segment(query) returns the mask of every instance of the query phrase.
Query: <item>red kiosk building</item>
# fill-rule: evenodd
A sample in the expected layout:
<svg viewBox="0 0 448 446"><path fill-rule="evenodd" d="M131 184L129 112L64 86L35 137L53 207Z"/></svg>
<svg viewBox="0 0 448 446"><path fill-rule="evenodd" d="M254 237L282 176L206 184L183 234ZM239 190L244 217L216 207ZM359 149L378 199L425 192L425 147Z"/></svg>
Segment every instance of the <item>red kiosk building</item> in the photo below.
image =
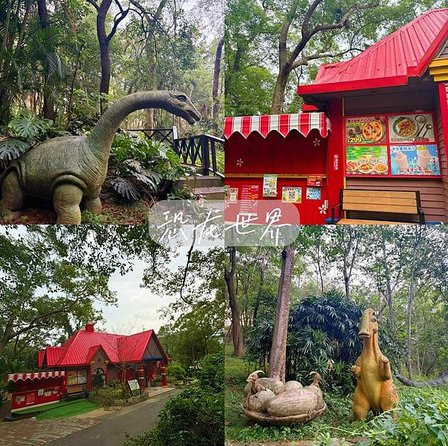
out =
<svg viewBox="0 0 448 446"><path fill-rule="evenodd" d="M105 384L114 381L125 381L137 379L141 389L146 388L155 378L158 373L162 376L162 386L167 386L166 373L166 366L170 359L165 352L153 330L145 331L131 335L119 335L95 331L93 323L88 323L85 328L78 331L62 345L58 347L47 347L43 350L38 352L38 365L42 372L9 374L7 380L15 383L12 399L12 410L32 406L46 404L74 394L84 395L91 390L95 379Z"/></svg>
<svg viewBox="0 0 448 446"><path fill-rule="evenodd" d="M226 118L226 183L240 199L244 188L261 183L268 173L277 176L277 199L283 199L282 189L286 186L300 187L298 205L302 223L309 224L324 223L331 215L331 210L339 205L342 189L354 189L378 191L419 191L426 222L448 221L448 178L445 141L448 141L448 112L447 93L448 71L448 9L436 9L427 12L370 47L351 60L321 66L313 84L298 86L298 93L304 100L303 110L314 110L295 115L294 122L299 122L299 131L285 131L285 126L277 128L273 135L266 131L267 118L283 122L292 118L260 117ZM307 115L322 115L329 118L328 135L321 124L313 126L309 133L300 131L300 125L308 120ZM321 185L321 193L315 192L316 178ZM259 186L259 199L263 199L262 190ZM409 221L419 221L416 215Z"/></svg>

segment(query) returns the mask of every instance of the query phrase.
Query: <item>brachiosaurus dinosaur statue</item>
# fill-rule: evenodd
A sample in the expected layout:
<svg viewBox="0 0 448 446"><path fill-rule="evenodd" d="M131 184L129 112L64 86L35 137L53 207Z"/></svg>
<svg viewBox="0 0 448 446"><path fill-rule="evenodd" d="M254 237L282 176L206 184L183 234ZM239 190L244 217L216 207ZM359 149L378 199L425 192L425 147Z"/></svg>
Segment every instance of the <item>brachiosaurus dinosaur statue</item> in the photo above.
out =
<svg viewBox="0 0 448 446"><path fill-rule="evenodd" d="M361 355L357 359L352 369L357 379L357 384L353 399L353 415L356 420L360 420L365 418L371 409L377 416L380 413L393 409L398 403L398 395L392 379L391 367L389 359L382 354L379 347L378 338L378 323L374 309L368 309L364 311L360 321L359 337L363 340L363 350Z"/></svg>
<svg viewBox="0 0 448 446"><path fill-rule="evenodd" d="M127 115L140 109L157 108L163 109L183 118L192 125L202 117L184 93L172 91L149 91L127 95L111 105L101 117L89 136L73 136L53 138L38 145L22 156L7 169L0 180L2 184L2 199L0 203L0 215L6 212L6 220L15 218L14 212L21 209L26 195L52 200L59 224L79 224L81 220L80 204L84 199L86 209L96 214L103 212L99 196L106 177L111 146L118 127Z"/></svg>

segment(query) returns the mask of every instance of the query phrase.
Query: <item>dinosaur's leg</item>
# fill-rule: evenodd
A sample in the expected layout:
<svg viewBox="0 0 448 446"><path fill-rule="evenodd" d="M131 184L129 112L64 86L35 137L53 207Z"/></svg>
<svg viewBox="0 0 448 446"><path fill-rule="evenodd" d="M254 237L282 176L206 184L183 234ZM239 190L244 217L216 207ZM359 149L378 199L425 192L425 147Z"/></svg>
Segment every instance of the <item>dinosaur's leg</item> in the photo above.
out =
<svg viewBox="0 0 448 446"><path fill-rule="evenodd" d="M57 214L57 224L81 224L81 216L80 205L83 195L83 191L78 186L68 183L57 185L53 194L53 202L55 210Z"/></svg>
<svg viewBox="0 0 448 446"><path fill-rule="evenodd" d="M16 171L13 170L7 175L3 181L2 188L2 199L0 202L0 217L3 217L5 221L11 221L19 217L21 215L17 212L13 212L22 209L24 199L24 195L20 185L19 179Z"/></svg>
<svg viewBox="0 0 448 446"><path fill-rule="evenodd" d="M381 390L380 400L381 412L388 411L396 407L398 403L398 395L395 387L392 381L387 381L383 383Z"/></svg>
<svg viewBox="0 0 448 446"><path fill-rule="evenodd" d="M102 206L101 201L99 197L101 190L101 188L98 188L94 193L86 199L85 203L86 209L94 214L98 215L102 213Z"/></svg>
<svg viewBox="0 0 448 446"><path fill-rule="evenodd" d="M354 393L353 400L353 404L352 409L355 420L362 420L366 418L368 413L370 409L370 404L367 398L358 386L357 386Z"/></svg>

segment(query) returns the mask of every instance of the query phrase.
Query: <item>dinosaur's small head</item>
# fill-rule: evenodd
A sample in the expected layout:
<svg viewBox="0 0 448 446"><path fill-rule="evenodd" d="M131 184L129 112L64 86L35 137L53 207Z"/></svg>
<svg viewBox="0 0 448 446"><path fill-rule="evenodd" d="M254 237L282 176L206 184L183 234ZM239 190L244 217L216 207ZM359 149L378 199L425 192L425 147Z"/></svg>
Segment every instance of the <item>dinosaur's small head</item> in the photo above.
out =
<svg viewBox="0 0 448 446"><path fill-rule="evenodd" d="M169 111L178 116L186 120L191 124L193 124L201 119L201 115L187 96L183 92L170 91L168 95Z"/></svg>
<svg viewBox="0 0 448 446"><path fill-rule="evenodd" d="M378 324L375 310L370 308L365 310L360 320L359 337L363 338L370 338L374 334L378 332Z"/></svg>

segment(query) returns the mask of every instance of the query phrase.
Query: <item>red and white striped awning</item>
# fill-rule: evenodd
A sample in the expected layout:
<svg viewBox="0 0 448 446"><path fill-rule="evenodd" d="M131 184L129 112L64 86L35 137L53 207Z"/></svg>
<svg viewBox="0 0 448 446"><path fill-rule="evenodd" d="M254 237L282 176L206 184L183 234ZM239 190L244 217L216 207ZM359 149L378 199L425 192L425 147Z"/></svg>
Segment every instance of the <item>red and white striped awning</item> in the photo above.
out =
<svg viewBox="0 0 448 446"><path fill-rule="evenodd" d="M251 133L256 132L265 138L271 131L276 131L286 137L290 131L295 130L307 137L311 130L317 129L322 137L327 137L330 129L330 121L323 112L311 112L309 113L286 114L276 115L250 116L238 117L225 117L225 123L224 134L225 138L229 138L233 133L240 133L243 137L247 138Z"/></svg>
<svg viewBox="0 0 448 446"><path fill-rule="evenodd" d="M23 381L27 380L44 379L60 377L65 377L65 371L48 371L46 372L23 373L15 373L7 375L7 381L11 381L16 382L20 380Z"/></svg>

